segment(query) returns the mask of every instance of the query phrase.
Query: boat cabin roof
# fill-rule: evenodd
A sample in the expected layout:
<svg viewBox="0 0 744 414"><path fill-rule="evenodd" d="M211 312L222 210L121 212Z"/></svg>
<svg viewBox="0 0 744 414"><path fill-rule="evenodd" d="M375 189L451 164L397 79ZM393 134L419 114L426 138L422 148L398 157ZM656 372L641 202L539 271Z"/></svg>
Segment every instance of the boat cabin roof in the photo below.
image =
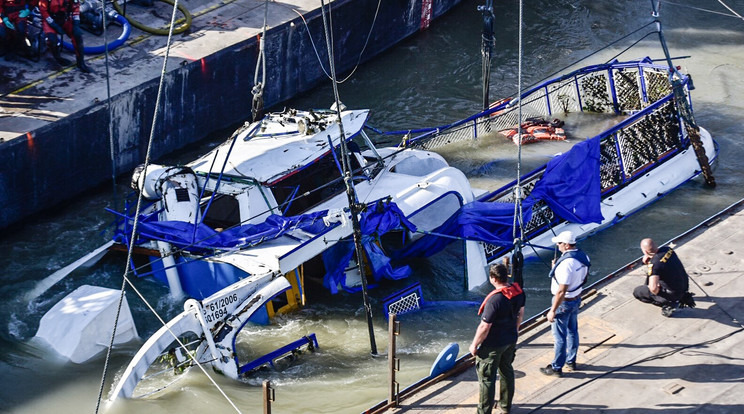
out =
<svg viewBox="0 0 744 414"><path fill-rule="evenodd" d="M249 179L268 185L275 183L319 159L330 150L329 138L334 147L340 145L340 135L336 111L315 111L287 110L281 113L270 113L260 121L245 125L236 132L236 139L231 139L189 164L195 172L206 174L219 174L222 170L224 175ZM367 118L369 110L351 110L342 112L343 127L347 140L360 132Z"/></svg>

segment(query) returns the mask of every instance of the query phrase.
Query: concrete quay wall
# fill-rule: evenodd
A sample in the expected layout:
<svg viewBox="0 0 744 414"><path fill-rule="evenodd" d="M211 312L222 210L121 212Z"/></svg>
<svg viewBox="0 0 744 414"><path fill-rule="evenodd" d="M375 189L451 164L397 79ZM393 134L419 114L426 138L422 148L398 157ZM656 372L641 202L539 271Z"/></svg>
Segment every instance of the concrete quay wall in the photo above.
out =
<svg viewBox="0 0 744 414"><path fill-rule="evenodd" d="M0 142L0 228L7 227L27 217L58 205L110 180L112 176L111 149L109 143L109 111L104 99L91 99L85 91L71 95L80 102L67 103L68 113L51 121L27 115L12 118L0 116L0 130L15 137ZM226 126L250 119L254 73L259 53L256 28L254 35L204 54L202 58L190 61L171 56L168 61L150 158L157 159ZM329 80L319 62L317 55L328 61L321 10L313 2L302 18L295 14L269 29L266 36L266 87L264 93L264 107L274 106ZM356 66L363 49L362 61L366 61L420 30L422 19L422 0L337 0L332 2L337 72L341 74ZM127 54L129 69L116 74L118 81L127 76L144 79L121 91L112 92L110 122L114 147L115 170L117 175L126 173L144 161L157 99L160 71L152 69L162 65L162 55L148 50ZM438 18L462 0L433 0L431 19ZM194 19L194 27L198 27L199 19L211 19L209 23L225 18L229 11L224 9L217 13L206 13ZM243 20L263 21L264 9L261 1ZM367 35L379 3L379 9L369 41ZM94 66L97 76L105 75L105 66ZM141 67L150 68L150 77L139 73ZM33 97L33 84L22 92ZM151 59L151 64L143 65L143 59Z"/></svg>

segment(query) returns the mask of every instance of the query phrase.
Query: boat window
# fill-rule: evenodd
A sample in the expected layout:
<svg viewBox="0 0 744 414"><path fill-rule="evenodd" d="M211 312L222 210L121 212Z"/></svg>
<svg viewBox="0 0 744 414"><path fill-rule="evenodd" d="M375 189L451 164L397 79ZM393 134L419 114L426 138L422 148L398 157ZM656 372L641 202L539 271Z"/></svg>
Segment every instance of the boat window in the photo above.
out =
<svg viewBox="0 0 744 414"><path fill-rule="evenodd" d="M270 187L284 216L292 216L301 214L310 208L339 194L345 190L345 186L333 156L329 153L306 167L286 177ZM350 156L352 169L359 169L360 165L356 157Z"/></svg>
<svg viewBox="0 0 744 414"><path fill-rule="evenodd" d="M241 224L239 203L237 199L229 195L219 194L214 198L204 219L205 224L217 230L224 229L240 225ZM209 202L212 194L206 191L201 204L201 211L204 215L204 210Z"/></svg>

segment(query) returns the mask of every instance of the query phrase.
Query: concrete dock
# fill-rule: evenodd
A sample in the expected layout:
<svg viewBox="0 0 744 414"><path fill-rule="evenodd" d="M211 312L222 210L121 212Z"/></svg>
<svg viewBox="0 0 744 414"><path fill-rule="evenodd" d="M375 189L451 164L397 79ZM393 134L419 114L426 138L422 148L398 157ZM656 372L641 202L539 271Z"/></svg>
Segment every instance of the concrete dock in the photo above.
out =
<svg viewBox="0 0 744 414"><path fill-rule="evenodd" d="M258 37L263 31L265 15L268 28L265 37L266 79L263 100L264 108L272 108L324 82L330 82L323 18L318 0L265 1L261 0L180 0L193 16L192 24L185 32L173 36L170 48L166 50L168 36L150 34L134 28L127 42L110 52L107 69L105 55L85 56L92 73L88 75L77 70L72 52L64 51L63 56L74 64L61 69L45 46L38 63L11 53L0 59L0 229L16 223L28 216L72 199L118 175L127 173L144 161L150 135L154 138L151 156L155 159L230 126L251 119L254 79L259 54ZM420 1L330 0L334 22L336 70L340 76L417 32L460 2L456 0ZM170 23L173 7L162 1L155 1L155 5L147 8L128 3L126 15L147 26L161 29ZM85 46L102 46L103 38L84 32ZM162 72L165 72L156 124L152 128ZM121 32L121 28L111 24L106 39L112 42ZM167 51L167 65L162 64Z"/></svg>
<svg viewBox="0 0 744 414"><path fill-rule="evenodd" d="M690 291L694 293L697 307L678 310L670 319L661 315L660 308L637 301L632 296L633 288L645 281L645 267L637 260L587 290L579 316L580 345L577 372L565 372L562 378L544 376L537 370L549 364L553 356L553 340L547 320L541 314L531 323L526 323L520 336L514 367L517 374L516 391L512 413L525 413L559 411L610 413L672 412L677 413L744 413L744 285L744 199L727 209L671 241L691 278ZM475 413L478 401L478 384L472 357L461 357L453 371L402 392L399 408L391 408L382 403L367 412L410 413ZM466 350L468 344L460 344Z"/></svg>

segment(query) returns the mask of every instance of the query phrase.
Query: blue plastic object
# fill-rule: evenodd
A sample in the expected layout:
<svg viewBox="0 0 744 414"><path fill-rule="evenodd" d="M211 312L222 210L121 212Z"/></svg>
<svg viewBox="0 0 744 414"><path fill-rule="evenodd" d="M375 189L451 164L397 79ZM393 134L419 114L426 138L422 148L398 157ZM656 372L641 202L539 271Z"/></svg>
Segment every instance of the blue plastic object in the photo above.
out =
<svg viewBox="0 0 744 414"><path fill-rule="evenodd" d="M459 345L456 343L450 343L440 352L431 368L429 377L433 378L451 369L455 366L459 349Z"/></svg>
<svg viewBox="0 0 744 414"><path fill-rule="evenodd" d="M239 374L244 374L265 365L274 366L274 361L283 356L292 353L304 345L308 345L308 349L315 349L319 347L315 334L312 333L300 339L275 350L240 367Z"/></svg>
<svg viewBox="0 0 744 414"><path fill-rule="evenodd" d="M400 315L420 309L424 306L422 291L420 283L415 283L383 299L383 303L385 318L388 319L390 314L393 313L397 315Z"/></svg>
<svg viewBox="0 0 744 414"><path fill-rule="evenodd" d="M476 307L480 305L480 302L466 301L436 301L430 302L424 300L420 283L417 282L383 299L383 311L387 320L390 314L402 315L411 312L425 308L429 308L447 306L472 306Z"/></svg>
<svg viewBox="0 0 744 414"><path fill-rule="evenodd" d="M110 51L124 44L131 34L131 26L125 17L116 13L112 19L122 25L123 29L119 37L108 44L108 50ZM99 45L90 47L86 45L83 49L84 54L98 54L105 53L106 49L105 45ZM74 51L74 47L72 43L63 41L62 46L67 50Z"/></svg>

